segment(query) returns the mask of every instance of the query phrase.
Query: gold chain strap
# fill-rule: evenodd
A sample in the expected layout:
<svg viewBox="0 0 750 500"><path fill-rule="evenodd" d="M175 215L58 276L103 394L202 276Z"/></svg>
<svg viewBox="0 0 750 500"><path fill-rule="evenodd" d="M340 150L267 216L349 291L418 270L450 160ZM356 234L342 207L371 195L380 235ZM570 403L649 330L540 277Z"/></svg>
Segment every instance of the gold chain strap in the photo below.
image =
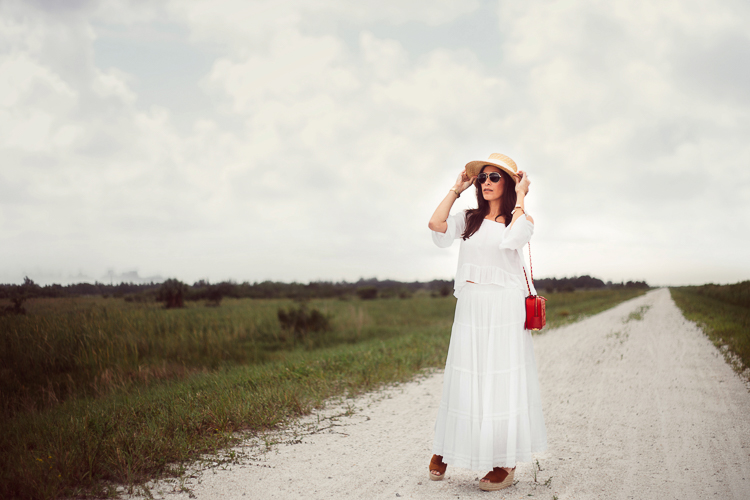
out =
<svg viewBox="0 0 750 500"><path fill-rule="evenodd" d="M533 267L531 258L530 241L528 244L529 250L530 270L532 282L533 284ZM525 267L522 262L522 266L526 280L527 284L527 288L529 292L529 295L531 295L531 291L530 289L528 277L526 274Z"/></svg>

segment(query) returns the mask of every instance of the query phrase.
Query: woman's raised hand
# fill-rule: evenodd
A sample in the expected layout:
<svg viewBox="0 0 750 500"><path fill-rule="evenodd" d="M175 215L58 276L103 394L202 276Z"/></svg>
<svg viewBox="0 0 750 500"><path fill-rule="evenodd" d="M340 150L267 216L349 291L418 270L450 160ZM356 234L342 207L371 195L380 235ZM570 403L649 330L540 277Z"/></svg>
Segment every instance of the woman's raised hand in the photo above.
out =
<svg viewBox="0 0 750 500"><path fill-rule="evenodd" d="M460 193L469 187L477 177L468 177L464 168L459 175L454 186L440 203L429 221L428 226L432 231L443 233L447 231L448 225L446 221L450 214L450 209ZM455 194L450 193L455 190Z"/></svg>
<svg viewBox="0 0 750 500"><path fill-rule="evenodd" d="M471 186L476 178L476 176L470 177L466 174L465 167L459 175L456 181L455 188L460 192L464 191Z"/></svg>
<svg viewBox="0 0 750 500"><path fill-rule="evenodd" d="M519 170L517 180L516 179L515 192L520 193L527 194L529 190L530 181L528 176L526 172Z"/></svg>

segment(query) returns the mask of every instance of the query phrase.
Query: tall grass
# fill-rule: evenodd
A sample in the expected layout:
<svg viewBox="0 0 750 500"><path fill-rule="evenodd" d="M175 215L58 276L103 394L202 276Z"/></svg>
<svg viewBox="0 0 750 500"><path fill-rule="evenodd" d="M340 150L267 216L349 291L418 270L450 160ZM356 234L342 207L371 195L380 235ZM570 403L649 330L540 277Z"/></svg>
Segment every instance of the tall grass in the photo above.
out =
<svg viewBox="0 0 750 500"><path fill-rule="evenodd" d="M266 345L271 344L278 333L274 309L270 304L260 303L253 308L237 307L236 302L221 310L195 307L178 310L165 310L154 304L133 304L113 299L83 298L79 299L38 299L27 302L28 315L0 318L3 334L0 361L4 369L0 390L4 396L1 410L3 415L13 415L16 411L46 408L71 397L104 395L113 390L184 376L197 371L215 369L228 362L239 363L258 362L267 357Z"/></svg>
<svg viewBox="0 0 750 500"><path fill-rule="evenodd" d="M741 361L742 367L736 366L739 369L750 367L750 280L730 285L715 285L711 284L698 286L674 287L670 288L671 296L686 318L699 324L715 345L719 347L726 345Z"/></svg>
<svg viewBox="0 0 750 500"><path fill-rule="evenodd" d="M448 340L443 327L424 328L389 341L371 340L357 344L289 353L284 361L228 368L155 387L148 391L117 394L94 400L71 400L48 412L31 414L8 425L0 438L0 448L6 450L0 460L1 497L50 498L61 494L104 493L108 482L139 483L165 470L167 464L187 460L203 452L215 450L230 443L233 431L271 428L291 417L307 413L328 397L346 392L352 395L376 387L382 383L409 379L418 369L443 363Z"/></svg>
<svg viewBox="0 0 750 500"><path fill-rule="evenodd" d="M368 301L314 300L308 305L331 317L332 328L307 339L281 329L277 319L277 309L294 305L284 300L226 300L219 309L196 306L181 310L164 310L154 305L127 303L108 298L31 300L26 317L0 317L2 337L2 371L3 431L0 436L0 498L46 498L107 493L108 484L140 483L167 470L168 464L182 462L229 444L235 431L267 429L309 411L331 396L363 392L387 383L406 380L423 368L444 366L455 302L453 297L434 298L418 295L412 298ZM640 293L620 291L549 294L548 317L550 326L601 310Z"/></svg>
<svg viewBox="0 0 750 500"><path fill-rule="evenodd" d="M281 353L300 347L310 349L397 335L410 326L422 325L435 319L450 319L450 308L445 301L424 297L408 301L391 300L374 302L327 300L311 301L310 306L332 316L333 328L304 339L281 328L277 317L278 308L294 304L288 300L227 299L220 308L207 308L194 304L184 309L165 310L156 304L137 304L111 299L93 298L71 299L36 299L27 303L28 315L0 317L2 332L0 355L0 392L3 396L0 416L11 416L20 411L46 408L72 397L105 395L114 390L126 389L238 364L251 364L279 359Z"/></svg>
<svg viewBox="0 0 750 500"><path fill-rule="evenodd" d="M698 296L708 297L730 304L736 305L750 310L750 281L744 281L735 284L723 285L707 284L698 286L678 287L672 287L671 290L682 290Z"/></svg>

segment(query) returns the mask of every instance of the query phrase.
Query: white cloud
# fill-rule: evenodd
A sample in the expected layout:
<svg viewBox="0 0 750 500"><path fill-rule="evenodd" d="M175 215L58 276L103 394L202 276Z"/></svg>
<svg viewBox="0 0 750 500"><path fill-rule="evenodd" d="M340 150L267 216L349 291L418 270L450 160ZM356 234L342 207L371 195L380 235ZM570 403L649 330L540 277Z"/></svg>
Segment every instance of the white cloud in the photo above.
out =
<svg viewBox="0 0 750 500"><path fill-rule="evenodd" d="M409 58L408 54L401 44L397 40L383 39L379 39L371 33L367 31L363 31L360 35L359 41L362 51L363 62L374 78L386 81L391 80L406 71L409 63Z"/></svg>
<svg viewBox="0 0 750 500"><path fill-rule="evenodd" d="M104 98L112 97L128 104L133 104L136 100L137 96L129 87L126 81L125 75L120 74L116 69L111 69L106 72L97 70L92 85L92 89L99 97Z"/></svg>
<svg viewBox="0 0 750 500"><path fill-rule="evenodd" d="M66 116L75 105L77 100L77 93L57 75L24 54L11 54L0 57L0 74L6 75L0 82L0 147L17 148L28 151L46 149L51 143L58 142L66 143L70 136L70 128L65 129L62 136L57 136L55 129L65 127L64 121L60 119Z"/></svg>
<svg viewBox="0 0 750 500"><path fill-rule="evenodd" d="M554 9L539 1L522 4L502 4L501 25L508 28L508 70L525 76L522 100L528 107L515 121L518 127L514 142L533 154L533 162L547 181L555 180L560 192L547 191L542 207L558 229L545 235L541 228L536 237L553 249L557 259L571 263L589 261L588 267L601 275L613 274L617 269L638 270L658 282L680 281L671 258L689 244L693 267L705 267L704 256L715 254L717 244L728 249L748 244L741 233L727 233L716 226L716 214L707 207L727 205L733 208L725 214L747 230L747 159L750 147L741 137L749 133L748 106L728 105L722 92L698 92L692 76L684 71L683 61L690 58L698 47L709 47L728 36L745 37L742 19L747 20L747 8L727 1L720 4L690 3L614 3L568 2L565 9ZM601 246L620 248L610 259L590 263L591 244L565 243L566 234L594 234ZM720 281L750 276L748 263L733 257L734 277L724 270ZM565 215L549 212L550 205L563 208ZM662 245L663 251L642 251L650 245ZM602 227L616 228L616 234L601 234ZM626 255L640 255L634 262ZM691 272L692 280L701 273Z"/></svg>
<svg viewBox="0 0 750 500"><path fill-rule="evenodd" d="M176 2L161 4L118 2L53 12L10 3L1 8L0 73L11 76L0 81L0 183L3 187L0 224L4 234L1 277L36 267L99 276L109 267L188 279L351 279L372 275L402 279L449 277L455 253L432 248L426 228L427 220L465 162L498 150L509 154L533 176L529 207L537 221L534 257L538 275L592 274L608 279L729 281L750 276L750 265L735 251L725 252L729 267L708 267L705 257L718 249L746 246L750 187L749 105L740 63L748 57L747 7L733 2L597 3L580 0L551 7L547 2L499 3L500 60L448 46L413 55L399 39L376 36L375 24L449 26L480 7L476 2ZM193 124L178 124L174 108L143 105L134 82L139 78L116 67L98 68L92 48L98 32L93 23L124 27L180 25L198 47L211 47L216 56L209 72L197 83L213 104ZM714 69L724 77L691 77L695 63ZM727 207L731 229L708 207ZM468 193L456 204L456 210L470 203ZM353 40L340 35L343 29L358 34ZM679 266L697 269L681 275Z"/></svg>
<svg viewBox="0 0 750 500"><path fill-rule="evenodd" d="M265 48L273 34L291 30L314 30L316 25L327 26L334 24L359 24L381 22L400 24L411 22L423 23L430 26L438 26L455 20L478 9L480 2L476 0L457 2L449 0L414 0L407 2L396 0L387 0L351 2L346 0L262 0L250 2L239 0L203 0L184 2L172 0L169 4L169 10L177 17L185 20L197 39L215 41L228 44L227 49L241 55L247 55L257 48Z"/></svg>

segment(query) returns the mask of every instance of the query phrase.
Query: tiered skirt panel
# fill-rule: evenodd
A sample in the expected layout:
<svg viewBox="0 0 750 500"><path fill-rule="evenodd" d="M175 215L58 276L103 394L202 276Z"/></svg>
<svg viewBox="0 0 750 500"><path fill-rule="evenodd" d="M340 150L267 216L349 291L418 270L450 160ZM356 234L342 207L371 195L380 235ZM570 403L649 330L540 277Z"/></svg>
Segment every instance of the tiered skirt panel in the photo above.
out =
<svg viewBox="0 0 750 500"><path fill-rule="evenodd" d="M524 293L516 288L506 288L495 285L466 283L458 297L444 376L442 397L435 426L433 453L443 456L443 461L449 465L476 470L489 470L495 467L513 467L518 462L532 461L532 454L547 450L546 435L531 335L524 327Z"/></svg>

